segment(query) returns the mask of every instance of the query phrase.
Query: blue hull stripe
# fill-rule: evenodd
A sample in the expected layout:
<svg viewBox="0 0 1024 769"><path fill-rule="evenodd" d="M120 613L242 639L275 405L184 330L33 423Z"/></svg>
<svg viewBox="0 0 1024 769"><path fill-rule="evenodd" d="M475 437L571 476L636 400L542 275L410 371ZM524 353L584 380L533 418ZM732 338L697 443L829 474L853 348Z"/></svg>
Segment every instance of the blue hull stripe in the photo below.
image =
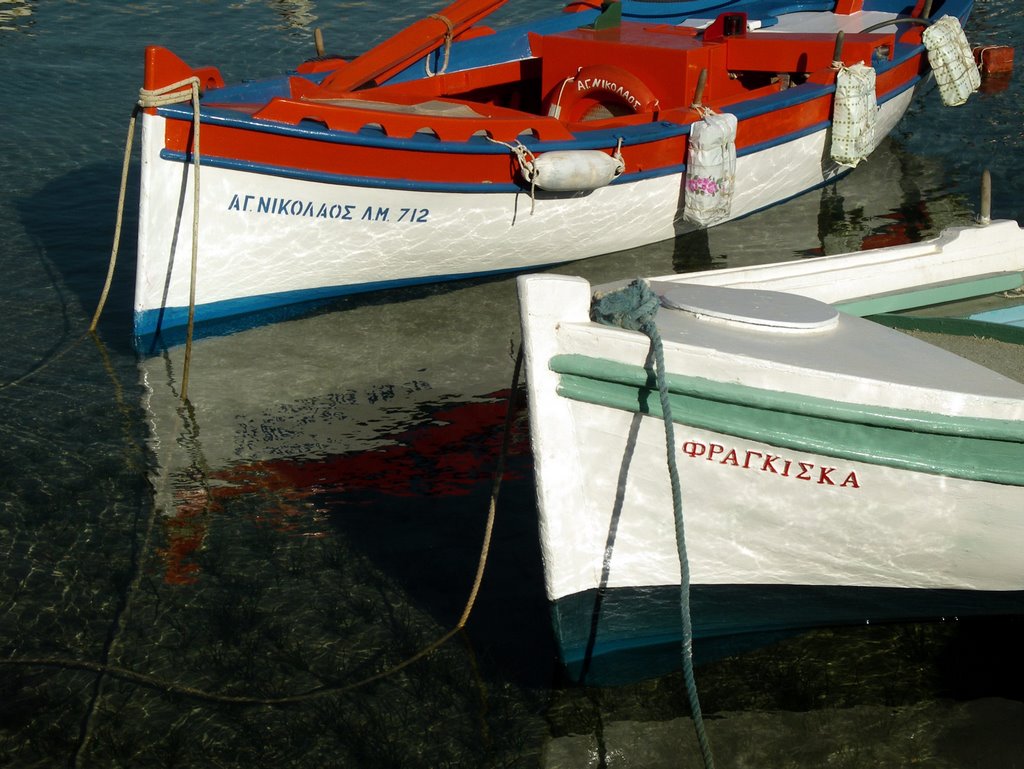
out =
<svg viewBox="0 0 1024 769"><path fill-rule="evenodd" d="M196 337L238 331L306 313L318 306L341 297L383 290L506 274L524 268L515 268L447 275L433 275L406 279L296 290L220 301L197 305L194 316ZM134 312L135 345L137 349L150 349L184 342L188 316L188 307L167 307ZM528 268L532 270L544 270L545 264Z"/></svg>

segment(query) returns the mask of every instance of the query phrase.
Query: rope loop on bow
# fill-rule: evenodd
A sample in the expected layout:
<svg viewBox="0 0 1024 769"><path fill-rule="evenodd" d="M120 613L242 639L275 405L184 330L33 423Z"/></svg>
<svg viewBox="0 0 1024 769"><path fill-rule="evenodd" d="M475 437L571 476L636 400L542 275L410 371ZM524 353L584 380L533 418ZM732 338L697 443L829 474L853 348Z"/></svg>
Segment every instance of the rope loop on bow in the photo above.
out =
<svg viewBox="0 0 1024 769"><path fill-rule="evenodd" d="M424 59L425 70L427 77L433 77L446 72L449 62L451 48L454 36L454 26L452 21L447 17L441 14L430 14L427 18L438 20L445 24L446 29L443 46L444 54L440 69L436 72L432 71L430 65L430 52Z"/></svg>

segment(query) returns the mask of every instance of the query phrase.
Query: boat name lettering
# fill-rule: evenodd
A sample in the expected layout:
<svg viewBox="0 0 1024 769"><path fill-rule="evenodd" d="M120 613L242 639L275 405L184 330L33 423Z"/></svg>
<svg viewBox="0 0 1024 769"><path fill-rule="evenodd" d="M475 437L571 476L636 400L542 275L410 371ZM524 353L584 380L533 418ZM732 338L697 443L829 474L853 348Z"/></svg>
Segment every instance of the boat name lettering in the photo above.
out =
<svg viewBox="0 0 1024 769"><path fill-rule="evenodd" d="M835 467L817 466L813 463L791 460L778 455L748 450L738 451L716 443L705 443L698 441L687 441L682 444L682 453L692 458L699 458L745 469L766 472L784 477L814 482L819 485L860 488L859 480L855 471L846 472L845 476Z"/></svg>
<svg viewBox="0 0 1024 769"><path fill-rule="evenodd" d="M585 78L576 80L578 91L602 90L611 92L616 94L620 97L636 110L640 112L641 106L640 100L635 96L625 87L613 81L606 78Z"/></svg>
<svg viewBox="0 0 1024 769"><path fill-rule="evenodd" d="M364 221L421 223L429 221L429 209L415 208L397 208L397 214L389 207L318 202L296 198L233 194L227 207L229 211L264 214L352 221L358 219Z"/></svg>

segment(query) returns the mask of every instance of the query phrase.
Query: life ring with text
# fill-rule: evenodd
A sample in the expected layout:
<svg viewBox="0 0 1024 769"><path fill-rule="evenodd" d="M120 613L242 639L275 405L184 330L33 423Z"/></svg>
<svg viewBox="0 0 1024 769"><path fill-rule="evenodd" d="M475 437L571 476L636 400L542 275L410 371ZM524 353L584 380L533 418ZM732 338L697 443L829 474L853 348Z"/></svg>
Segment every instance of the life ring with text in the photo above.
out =
<svg viewBox="0 0 1024 769"><path fill-rule="evenodd" d="M547 114L568 123L603 119L630 114L653 112L659 110L659 101L650 88L645 85L641 79L629 71L614 65L592 65L581 67L574 76L565 79L555 90Z"/></svg>

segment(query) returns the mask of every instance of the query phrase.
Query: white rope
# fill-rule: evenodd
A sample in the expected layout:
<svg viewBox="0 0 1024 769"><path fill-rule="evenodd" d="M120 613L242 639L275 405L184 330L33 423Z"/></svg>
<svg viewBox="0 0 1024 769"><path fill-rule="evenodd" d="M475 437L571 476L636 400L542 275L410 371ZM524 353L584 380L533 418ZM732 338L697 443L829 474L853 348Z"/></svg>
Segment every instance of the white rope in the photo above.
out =
<svg viewBox="0 0 1024 769"><path fill-rule="evenodd" d="M533 215L535 209L536 169L535 163L536 157L530 149L517 140L516 144L514 145L497 140L490 137L485 137L490 141L505 147L517 157L524 179L530 183L531 215Z"/></svg>
<svg viewBox="0 0 1024 769"><path fill-rule="evenodd" d="M446 31L444 41L444 57L440 68L436 73L430 70L430 53L424 58L425 69L427 77L433 77L440 74L444 74L447 70L454 33L454 26L451 20L445 16L440 14L430 14L427 18L439 20L444 23L446 27Z"/></svg>
<svg viewBox="0 0 1024 769"><path fill-rule="evenodd" d="M561 111L561 102L566 86L571 82L576 81L583 68L579 66L575 75L565 78L562 82L557 96L549 108L548 116L553 118L560 119Z"/></svg>
<svg viewBox="0 0 1024 769"><path fill-rule="evenodd" d="M717 114L713 108L701 104L693 103L690 108L696 112L701 120L705 120L708 115L713 115Z"/></svg>
<svg viewBox="0 0 1024 769"><path fill-rule="evenodd" d="M183 401L187 401L188 386L194 325L199 224L200 178L200 130L199 79L194 76L161 88L152 90L140 89L139 107L157 107L182 101L185 94L182 89L189 86L193 112L193 131L192 156L194 185L193 202L191 264L190 275L189 306L185 353L183 366L181 396Z"/></svg>
<svg viewBox="0 0 1024 769"><path fill-rule="evenodd" d="M612 155L613 158L618 161L618 164L615 175L617 177L625 171L625 162L621 152L623 144L623 137L619 136L617 143L616 148Z"/></svg>

